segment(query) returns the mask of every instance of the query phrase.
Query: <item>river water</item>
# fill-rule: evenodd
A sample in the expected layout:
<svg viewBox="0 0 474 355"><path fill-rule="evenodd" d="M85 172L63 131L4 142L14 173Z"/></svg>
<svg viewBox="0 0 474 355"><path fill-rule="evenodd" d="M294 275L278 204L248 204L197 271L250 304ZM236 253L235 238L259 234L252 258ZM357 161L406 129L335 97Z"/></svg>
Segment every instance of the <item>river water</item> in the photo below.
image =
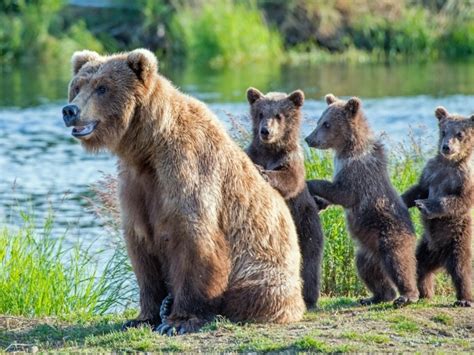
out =
<svg viewBox="0 0 474 355"><path fill-rule="evenodd" d="M404 142L410 131L434 146L437 126L433 113L436 106L443 105L450 111L466 115L474 112L474 62L464 63L446 63L382 65L357 65L329 64L313 66L280 67L272 64L215 72L197 68L163 68L163 72L182 90L206 102L231 131L228 114L235 116L244 126L249 127L248 112L245 91L251 85L263 91L290 91L299 88L305 91L303 134L309 133L315 125L317 119L326 106L322 97L330 92L343 97L354 95L360 96L369 120L376 133L386 132L391 142ZM8 69L2 68L0 80L0 221L10 224L18 224L18 206L30 208L40 218L52 210L55 216L56 232L61 234L68 229L68 238L85 242L100 241L107 237L101 222L88 207L87 197L91 197L90 185L100 179L103 173L115 173L116 158L106 153L91 155L85 152L70 135L70 130L64 127L60 110L66 102L67 84L70 78L69 68L55 65L38 67L26 66Z"/></svg>

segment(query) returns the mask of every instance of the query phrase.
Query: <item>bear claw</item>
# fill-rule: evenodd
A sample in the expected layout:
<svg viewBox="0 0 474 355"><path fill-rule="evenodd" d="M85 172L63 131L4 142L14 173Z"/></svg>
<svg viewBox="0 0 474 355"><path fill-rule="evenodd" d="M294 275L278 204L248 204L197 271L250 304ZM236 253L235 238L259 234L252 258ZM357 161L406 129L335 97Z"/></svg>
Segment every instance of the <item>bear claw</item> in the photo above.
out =
<svg viewBox="0 0 474 355"><path fill-rule="evenodd" d="M173 296L170 294L168 294L163 300L160 309L160 316L162 321L166 320L169 316L171 314L171 310L173 303Z"/></svg>
<svg viewBox="0 0 474 355"><path fill-rule="evenodd" d="M393 304L395 308L400 308L412 303L414 301L405 296L401 296L399 297L393 301Z"/></svg>

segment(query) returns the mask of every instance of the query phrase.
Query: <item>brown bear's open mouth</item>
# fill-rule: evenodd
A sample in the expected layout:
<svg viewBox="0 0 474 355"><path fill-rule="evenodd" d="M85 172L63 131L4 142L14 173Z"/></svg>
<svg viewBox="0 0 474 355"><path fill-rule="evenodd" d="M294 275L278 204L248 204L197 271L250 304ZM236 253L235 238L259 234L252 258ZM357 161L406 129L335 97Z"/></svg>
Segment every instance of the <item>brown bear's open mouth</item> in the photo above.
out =
<svg viewBox="0 0 474 355"><path fill-rule="evenodd" d="M83 126L74 126L72 130L72 135L75 137L83 137L88 135L92 133L95 129L98 123L97 121L90 123Z"/></svg>

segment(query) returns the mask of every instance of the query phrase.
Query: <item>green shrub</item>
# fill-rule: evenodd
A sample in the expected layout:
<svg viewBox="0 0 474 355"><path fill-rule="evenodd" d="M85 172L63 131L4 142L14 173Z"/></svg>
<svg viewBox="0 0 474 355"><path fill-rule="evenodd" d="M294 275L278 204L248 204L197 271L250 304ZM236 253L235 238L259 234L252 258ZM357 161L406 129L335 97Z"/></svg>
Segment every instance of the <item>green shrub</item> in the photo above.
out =
<svg viewBox="0 0 474 355"><path fill-rule="evenodd" d="M432 19L428 11L419 7L405 8L399 18L391 19L373 14L367 14L356 20L352 31L353 41L357 48L361 48L373 52L378 53L385 58L390 59L399 56L406 57L415 55L421 58L426 58L435 57L437 53L435 47L436 37L435 26Z"/></svg>
<svg viewBox="0 0 474 355"><path fill-rule="evenodd" d="M196 8L189 6L181 6L177 10L171 24L173 40L177 42L175 50L181 51L191 60L214 67L222 67L254 61L264 60L279 61L282 55L282 44L278 33L268 28L264 21L261 13L253 3L243 3L230 0L211 0Z"/></svg>
<svg viewBox="0 0 474 355"><path fill-rule="evenodd" d="M462 22L453 22L448 25L448 30L439 38L439 44L444 56L452 58L471 57L474 55L474 20L470 21Z"/></svg>
<svg viewBox="0 0 474 355"><path fill-rule="evenodd" d="M86 48L94 50L102 50L102 45L88 31L82 21L76 23L69 28L65 28L61 18L60 12L65 4L65 0L51 0L35 1L19 0L17 1L10 1L7 5L3 4L0 16L0 62L9 63L21 59L33 61L53 59L60 59L68 61L70 56L74 50Z"/></svg>

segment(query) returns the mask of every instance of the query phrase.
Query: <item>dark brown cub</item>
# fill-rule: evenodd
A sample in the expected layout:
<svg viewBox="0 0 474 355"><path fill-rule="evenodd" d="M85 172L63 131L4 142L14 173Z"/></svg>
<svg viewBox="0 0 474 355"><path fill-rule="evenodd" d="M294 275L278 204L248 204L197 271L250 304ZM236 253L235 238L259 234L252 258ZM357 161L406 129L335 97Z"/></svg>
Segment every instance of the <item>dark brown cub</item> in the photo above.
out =
<svg viewBox="0 0 474 355"><path fill-rule="evenodd" d="M299 90L288 95L283 93L269 93L264 95L256 89L250 88L247 92L247 97L249 102L253 126L253 139L246 152L252 160L260 169L262 174L267 180L285 199L289 207L296 225L303 259L302 275L304 284L303 291L303 297L307 307L310 308L316 305L320 291L320 272L323 250L323 235L318 214L319 209L309 192L305 182L304 156L299 140L300 139L301 109L304 102L304 93Z"/></svg>
<svg viewBox="0 0 474 355"><path fill-rule="evenodd" d="M418 183L405 192L402 197L408 207L416 207L420 210L425 230L416 252L417 259L418 287L422 298L431 298L434 294L434 275L436 271L443 268L450 274L456 289L456 306L471 306L473 300L472 295L472 230L471 211L474 201L474 187L470 165L474 144L474 115L468 118L451 114L443 107L437 107L435 115L439 121L439 129L440 135L437 155L426 164Z"/></svg>
<svg viewBox="0 0 474 355"><path fill-rule="evenodd" d="M416 287L415 235L408 211L393 187L388 176L386 158L382 144L375 140L361 109L361 101L357 98L352 98L346 102L339 99L332 95L326 95L328 106L319 120L316 128L306 139L309 146L321 149L333 149L335 153L335 169L333 181L317 180L307 181L310 193L321 197L334 204L342 205L345 209L349 233L358 241L359 247L357 253L356 263L359 274L373 295L370 299L360 300L364 305L394 300L397 288L401 296L394 301L394 306L402 306L418 299L418 291Z"/></svg>

